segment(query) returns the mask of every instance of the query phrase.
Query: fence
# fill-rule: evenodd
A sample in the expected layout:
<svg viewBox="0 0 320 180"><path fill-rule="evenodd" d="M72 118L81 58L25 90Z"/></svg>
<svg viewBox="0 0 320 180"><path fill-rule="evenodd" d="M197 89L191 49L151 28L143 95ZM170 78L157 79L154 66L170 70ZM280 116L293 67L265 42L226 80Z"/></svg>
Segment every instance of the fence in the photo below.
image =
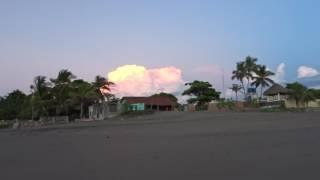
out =
<svg viewBox="0 0 320 180"><path fill-rule="evenodd" d="M59 124L65 124L69 123L69 117L67 116L53 116L49 117L40 117L40 121L39 119L40 123L42 123L44 125Z"/></svg>
<svg viewBox="0 0 320 180"><path fill-rule="evenodd" d="M54 116L50 117L40 117L39 121L34 121L30 120L26 121L19 121L18 123L18 127L21 128L29 128L38 127L54 125L59 124L65 124L69 123L69 117L67 116Z"/></svg>

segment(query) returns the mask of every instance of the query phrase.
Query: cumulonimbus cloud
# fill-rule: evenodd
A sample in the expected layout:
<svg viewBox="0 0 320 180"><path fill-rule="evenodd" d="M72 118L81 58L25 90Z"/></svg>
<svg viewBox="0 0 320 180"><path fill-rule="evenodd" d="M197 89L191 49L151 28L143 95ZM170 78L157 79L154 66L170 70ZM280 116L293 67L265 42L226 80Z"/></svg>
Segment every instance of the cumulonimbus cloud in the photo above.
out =
<svg viewBox="0 0 320 180"><path fill-rule="evenodd" d="M117 85L112 89L112 93L119 97L130 96L148 96L157 93L162 92L173 93L179 91L182 86L183 86L184 82L182 79L182 70L172 66L160 68L148 69L144 66L132 65L125 65L117 68L113 71L108 74L108 79Z"/></svg>
<svg viewBox="0 0 320 180"><path fill-rule="evenodd" d="M315 69L311 67L305 66L300 66L297 71L298 75L298 78L308 78L316 76L320 74L319 71L318 71Z"/></svg>

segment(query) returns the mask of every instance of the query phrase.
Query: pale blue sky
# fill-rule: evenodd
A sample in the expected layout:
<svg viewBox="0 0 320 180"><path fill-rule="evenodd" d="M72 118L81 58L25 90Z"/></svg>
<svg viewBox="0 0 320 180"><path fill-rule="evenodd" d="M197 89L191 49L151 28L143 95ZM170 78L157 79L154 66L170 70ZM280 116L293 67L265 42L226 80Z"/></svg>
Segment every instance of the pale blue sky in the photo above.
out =
<svg viewBox="0 0 320 180"><path fill-rule="evenodd" d="M223 65L227 75L234 68L234 64L248 55L256 56L263 63L273 70L281 63L286 63L286 81L296 80L298 67L303 65L320 70L320 25L319 21L320 13L320 1L314 0L222 0L218 1L212 0L179 0L144 1L134 0L43 0L0 0L0 85L0 95L4 95L9 91L16 88L27 90L34 76L38 75L55 76L60 69L65 68L72 70L79 77L91 80L97 74L106 75L110 70L125 64L138 64L150 68L168 66L172 65L182 69L185 80L201 79L213 82L216 86L220 86L221 77L217 77L216 73L201 72L196 70L205 67L215 68Z"/></svg>

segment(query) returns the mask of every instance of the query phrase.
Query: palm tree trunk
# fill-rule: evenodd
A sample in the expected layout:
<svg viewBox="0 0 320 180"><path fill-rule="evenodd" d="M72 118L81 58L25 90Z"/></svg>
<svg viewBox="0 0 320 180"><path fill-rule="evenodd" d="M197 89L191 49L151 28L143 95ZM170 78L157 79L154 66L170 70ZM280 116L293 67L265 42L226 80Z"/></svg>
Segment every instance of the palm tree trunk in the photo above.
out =
<svg viewBox="0 0 320 180"><path fill-rule="evenodd" d="M238 101L238 92L236 90L235 94L236 92L236 101Z"/></svg>
<svg viewBox="0 0 320 180"><path fill-rule="evenodd" d="M106 102L102 101L102 109L103 107L102 112L102 120L105 120L105 113L106 115L105 108L105 103Z"/></svg>
<svg viewBox="0 0 320 180"><path fill-rule="evenodd" d="M246 92L245 88L244 83L242 80L241 82L244 95L245 99L246 97Z"/></svg>
<svg viewBox="0 0 320 180"><path fill-rule="evenodd" d="M80 107L80 119L83 119L83 114L84 104L85 103L81 102Z"/></svg>
<svg viewBox="0 0 320 180"><path fill-rule="evenodd" d="M31 106L31 114L32 112L31 117L32 115L31 119L33 122L34 118L34 103L32 101Z"/></svg>

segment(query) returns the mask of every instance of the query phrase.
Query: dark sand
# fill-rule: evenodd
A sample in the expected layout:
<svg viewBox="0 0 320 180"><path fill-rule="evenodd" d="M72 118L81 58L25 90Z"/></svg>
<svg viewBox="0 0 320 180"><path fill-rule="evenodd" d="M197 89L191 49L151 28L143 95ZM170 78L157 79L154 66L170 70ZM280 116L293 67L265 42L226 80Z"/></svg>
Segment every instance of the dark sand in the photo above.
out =
<svg viewBox="0 0 320 180"><path fill-rule="evenodd" d="M236 180L272 180L279 179L283 180L320 179L320 111L310 113L164 113L138 118L131 120L88 123L35 130L0 131L0 180L19 180L23 179L32 180L112 180L125 179L140 180L198 180L202 179L215 180L231 179Z"/></svg>

